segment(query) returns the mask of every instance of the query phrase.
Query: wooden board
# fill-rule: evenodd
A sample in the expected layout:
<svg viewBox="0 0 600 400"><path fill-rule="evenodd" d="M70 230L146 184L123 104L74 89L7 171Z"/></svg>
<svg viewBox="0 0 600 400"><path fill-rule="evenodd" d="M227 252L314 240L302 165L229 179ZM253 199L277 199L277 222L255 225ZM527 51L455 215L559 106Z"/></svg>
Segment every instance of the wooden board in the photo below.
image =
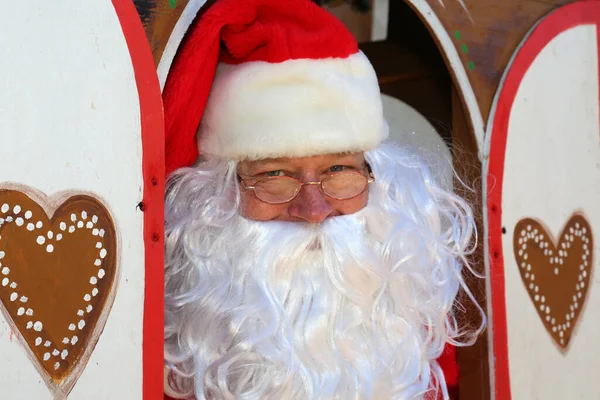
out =
<svg viewBox="0 0 600 400"><path fill-rule="evenodd" d="M563 398L599 398L599 386L591 384L600 365L596 338L600 323L596 310L600 305L600 288L595 275L598 269L598 237L600 226L598 203L600 196L600 143L600 54L600 1L585 1L564 6L540 21L521 45L503 78L493 117L493 128L489 143L489 160L485 185L490 192L487 201L489 246L488 251L492 312L491 328L496 399Z"/></svg>
<svg viewBox="0 0 600 400"><path fill-rule="evenodd" d="M484 121L487 121L494 96L505 68L519 43L538 20L556 8L572 0L550 0L546 1L528 0L506 0L502 1L486 0L465 0L466 9L456 0L426 0L451 38L472 86Z"/></svg>
<svg viewBox="0 0 600 400"><path fill-rule="evenodd" d="M3 0L3 9L12 11L0 14L4 34L0 38L1 59L0 74L6 78L0 96L0 137L6 151L0 162L0 312L1 393L9 399L118 398L159 398L162 391L163 217L164 175L162 112L159 86L144 31L133 4L127 0L63 3L34 0L16 5Z"/></svg>
<svg viewBox="0 0 600 400"><path fill-rule="evenodd" d="M155 65L158 66L161 57L171 34L176 24L187 4L190 0L134 0L135 6L139 14L152 50Z"/></svg>

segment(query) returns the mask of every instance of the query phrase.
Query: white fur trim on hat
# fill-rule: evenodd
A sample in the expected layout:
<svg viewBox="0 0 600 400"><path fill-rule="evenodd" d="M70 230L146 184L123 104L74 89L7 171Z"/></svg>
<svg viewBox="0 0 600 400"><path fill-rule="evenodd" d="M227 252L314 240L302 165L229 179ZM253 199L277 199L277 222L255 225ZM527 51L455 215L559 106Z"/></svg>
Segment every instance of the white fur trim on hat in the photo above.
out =
<svg viewBox="0 0 600 400"><path fill-rule="evenodd" d="M376 75L371 64L361 51L346 58L310 59L289 60L279 63L270 63L259 61L233 65L219 64L197 137L201 154L209 154L228 159L247 160L281 157L298 157L341 152L364 151L375 147L388 136L388 127L383 117L380 93Z"/></svg>

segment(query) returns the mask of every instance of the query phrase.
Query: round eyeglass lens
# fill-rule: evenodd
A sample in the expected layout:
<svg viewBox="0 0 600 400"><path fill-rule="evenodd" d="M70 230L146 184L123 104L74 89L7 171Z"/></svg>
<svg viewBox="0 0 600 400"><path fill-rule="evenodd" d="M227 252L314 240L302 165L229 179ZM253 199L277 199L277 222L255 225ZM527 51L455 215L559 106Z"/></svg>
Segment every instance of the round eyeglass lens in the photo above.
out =
<svg viewBox="0 0 600 400"><path fill-rule="evenodd" d="M367 183L367 178L361 174L355 173L338 173L322 181L322 186L324 193L331 197L339 199L348 199L357 196L365 190Z"/></svg>

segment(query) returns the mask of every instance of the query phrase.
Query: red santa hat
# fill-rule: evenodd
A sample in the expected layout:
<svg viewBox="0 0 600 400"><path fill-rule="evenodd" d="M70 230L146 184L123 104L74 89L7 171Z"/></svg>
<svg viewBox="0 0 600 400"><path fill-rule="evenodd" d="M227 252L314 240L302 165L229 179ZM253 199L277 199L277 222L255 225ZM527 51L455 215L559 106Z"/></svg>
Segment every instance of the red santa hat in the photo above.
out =
<svg viewBox="0 0 600 400"><path fill-rule="evenodd" d="M373 67L359 48L351 33L332 15L309 0L217 0L189 29L172 66L163 92L166 124L166 173L194 163L200 152L225 159L252 160L274 157L297 157L340 152L363 151L376 147L389 133L383 117L379 87Z"/></svg>

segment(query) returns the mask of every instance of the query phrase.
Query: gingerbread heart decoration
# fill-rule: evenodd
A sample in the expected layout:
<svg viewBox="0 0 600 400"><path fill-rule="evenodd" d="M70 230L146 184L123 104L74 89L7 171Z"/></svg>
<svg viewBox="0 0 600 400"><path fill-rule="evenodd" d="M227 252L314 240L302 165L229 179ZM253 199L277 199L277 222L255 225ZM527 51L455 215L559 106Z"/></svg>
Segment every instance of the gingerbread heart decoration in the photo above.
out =
<svg viewBox="0 0 600 400"><path fill-rule="evenodd" d="M108 210L95 198L85 195L75 195L53 208L51 199L40 197L37 202L24 193L14 190L0 190L0 299L4 314L19 334L32 360L56 396L66 395L72 388L88 360L103 328L114 297L117 269L117 245L114 225Z"/></svg>
<svg viewBox="0 0 600 400"><path fill-rule="evenodd" d="M542 322L555 343L564 351L566 350L578 321L585 302L591 276L591 270L593 263L593 240L591 228L583 215L575 214L570 219L560 234L556 242L540 222L530 218L521 219L515 227L513 241L515 256L523 282Z"/></svg>

